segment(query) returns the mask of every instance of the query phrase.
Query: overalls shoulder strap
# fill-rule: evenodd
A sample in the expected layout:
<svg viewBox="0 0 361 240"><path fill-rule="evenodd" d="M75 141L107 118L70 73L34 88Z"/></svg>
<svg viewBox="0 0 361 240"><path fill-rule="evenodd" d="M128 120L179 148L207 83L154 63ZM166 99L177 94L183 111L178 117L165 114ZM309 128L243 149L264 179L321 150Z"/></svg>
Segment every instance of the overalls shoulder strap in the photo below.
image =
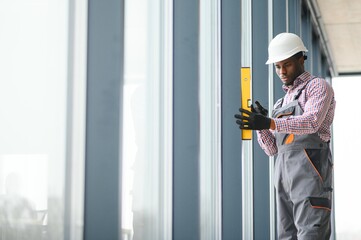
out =
<svg viewBox="0 0 361 240"><path fill-rule="evenodd" d="M307 87L308 83L312 81L315 77L312 78L305 83L303 87L297 90L297 92L294 97L293 100L298 100L298 99L300 96L303 90Z"/></svg>
<svg viewBox="0 0 361 240"><path fill-rule="evenodd" d="M278 99L274 105L274 109L278 109L278 108L282 107L284 99L283 97L279 99Z"/></svg>
<svg viewBox="0 0 361 240"><path fill-rule="evenodd" d="M298 89L297 92L293 98L293 101L298 100L298 99L300 96L303 90L307 87L308 83L312 81L315 77L314 76L306 82L302 88ZM283 104L284 98L283 96L282 98L278 99L274 105L274 110L281 108Z"/></svg>

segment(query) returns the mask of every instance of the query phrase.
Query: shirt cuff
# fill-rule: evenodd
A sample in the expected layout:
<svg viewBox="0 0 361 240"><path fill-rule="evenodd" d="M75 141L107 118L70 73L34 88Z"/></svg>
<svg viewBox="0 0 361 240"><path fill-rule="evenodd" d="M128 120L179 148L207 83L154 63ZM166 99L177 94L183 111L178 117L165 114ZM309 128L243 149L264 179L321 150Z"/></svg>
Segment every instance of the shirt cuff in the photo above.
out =
<svg viewBox="0 0 361 240"><path fill-rule="evenodd" d="M278 132L287 132L287 123L286 121L288 120L284 119L280 119L274 118L273 121L274 119L275 127L275 131Z"/></svg>

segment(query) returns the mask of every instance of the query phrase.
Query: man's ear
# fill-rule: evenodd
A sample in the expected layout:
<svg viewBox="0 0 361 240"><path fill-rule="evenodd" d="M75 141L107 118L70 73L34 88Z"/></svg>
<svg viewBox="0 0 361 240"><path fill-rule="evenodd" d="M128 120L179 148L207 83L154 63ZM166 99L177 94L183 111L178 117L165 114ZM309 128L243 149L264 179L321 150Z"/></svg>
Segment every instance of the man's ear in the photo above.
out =
<svg viewBox="0 0 361 240"><path fill-rule="evenodd" d="M301 56L298 60L300 64L304 64L305 59L303 55L302 58Z"/></svg>

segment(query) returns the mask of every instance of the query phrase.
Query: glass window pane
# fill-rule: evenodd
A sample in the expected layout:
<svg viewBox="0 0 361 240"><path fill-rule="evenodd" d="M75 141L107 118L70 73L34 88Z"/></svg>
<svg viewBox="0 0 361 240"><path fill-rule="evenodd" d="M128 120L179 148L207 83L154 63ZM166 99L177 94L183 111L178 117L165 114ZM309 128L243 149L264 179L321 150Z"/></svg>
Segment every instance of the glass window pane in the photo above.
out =
<svg viewBox="0 0 361 240"><path fill-rule="evenodd" d="M0 63L1 67L0 76L0 168L0 233L1 239L25 239L29 240L50 239L63 239L63 229L64 223L63 214L64 204L65 158L67 75L67 21L68 1L28 0L0 1Z"/></svg>
<svg viewBox="0 0 361 240"><path fill-rule="evenodd" d="M122 195L122 239L171 239L171 209L172 181L171 177L172 167L172 91L171 30L172 22L170 1L157 0L150 2L146 0L126 0L125 5L125 43L123 101L123 118Z"/></svg>

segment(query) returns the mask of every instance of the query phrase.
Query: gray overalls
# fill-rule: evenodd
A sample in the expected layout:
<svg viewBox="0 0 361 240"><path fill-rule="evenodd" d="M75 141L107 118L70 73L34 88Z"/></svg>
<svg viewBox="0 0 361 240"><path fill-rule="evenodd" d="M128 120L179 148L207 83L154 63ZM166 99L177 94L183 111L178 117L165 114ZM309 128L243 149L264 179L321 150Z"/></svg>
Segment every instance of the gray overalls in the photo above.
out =
<svg viewBox="0 0 361 240"><path fill-rule="evenodd" d="M331 212L332 170L333 172L332 159L329 144L321 140L317 133L305 135L297 135L281 133L275 133L276 142L278 149L278 154L275 164L275 181L277 210L278 232L278 239L306 239L319 240L329 239L331 233L330 216ZM303 110L299 104L298 99L303 90L307 84L296 94L293 100L289 104L282 106L283 98L278 101L272 114L274 118L286 118L290 116L297 116L303 114Z"/></svg>

